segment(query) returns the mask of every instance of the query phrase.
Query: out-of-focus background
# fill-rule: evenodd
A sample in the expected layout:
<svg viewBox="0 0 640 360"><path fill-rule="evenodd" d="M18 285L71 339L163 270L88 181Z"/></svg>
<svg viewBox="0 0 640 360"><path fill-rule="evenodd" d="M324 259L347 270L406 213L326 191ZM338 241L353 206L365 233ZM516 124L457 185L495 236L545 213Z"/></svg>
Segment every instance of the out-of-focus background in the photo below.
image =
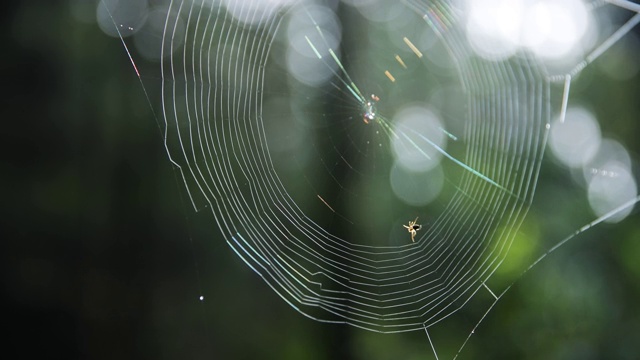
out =
<svg viewBox="0 0 640 360"><path fill-rule="evenodd" d="M95 1L50 1L8 2L1 22L3 91L1 111L2 211L2 278L4 305L5 351L22 357L117 359L425 359L434 356L424 332L382 336L347 326L314 322L291 309L222 242L209 212L194 213L187 201L181 181L168 162L156 118L119 39L106 36L95 22ZM640 216L635 209L623 222L596 226L562 247L521 279L482 321L460 358L525 359L634 359L640 356L636 341L640 336ZM617 78L611 68L639 66L637 30L589 67L572 87L571 102L586 104L598 114L602 133L624 144L631 155L636 180L638 175L640 82L637 73ZM520 230L544 239L537 255L595 218L590 212L584 189L573 183L571 173L549 154L543 164L540 182L530 215L535 226ZM439 334L435 343L446 355L455 352L472 328L454 323Z"/></svg>

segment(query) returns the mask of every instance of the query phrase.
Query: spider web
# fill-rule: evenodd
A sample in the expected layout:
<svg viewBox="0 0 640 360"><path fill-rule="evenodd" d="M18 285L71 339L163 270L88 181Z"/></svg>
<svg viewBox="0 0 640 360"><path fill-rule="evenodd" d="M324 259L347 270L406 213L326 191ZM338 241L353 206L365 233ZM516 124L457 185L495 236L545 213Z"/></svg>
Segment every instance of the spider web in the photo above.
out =
<svg viewBox="0 0 640 360"><path fill-rule="evenodd" d="M600 41L579 61L558 71L528 50L500 59L477 56L466 35L464 6L455 2L409 0L402 2L341 5L295 1L271 2L246 0L220 3L204 1L171 1L157 7L158 22L145 25L154 29L157 46L148 51L160 60L161 104L158 115L171 163L176 167L195 210L209 209L224 238L233 251L296 311L317 321L343 323L382 333L425 331L476 301L485 310L478 324L511 285L495 288L487 283L508 255L515 237L533 201L542 162L554 118L565 119L572 79L638 23L638 15ZM542 255L528 269L575 235L637 203L636 194ZM590 3L592 13L613 5L638 12L636 4L623 1ZM415 218L422 226L413 239L402 226ZM107 6L115 24L122 24L114 7ZM134 27L118 25L117 32L136 31Z"/></svg>

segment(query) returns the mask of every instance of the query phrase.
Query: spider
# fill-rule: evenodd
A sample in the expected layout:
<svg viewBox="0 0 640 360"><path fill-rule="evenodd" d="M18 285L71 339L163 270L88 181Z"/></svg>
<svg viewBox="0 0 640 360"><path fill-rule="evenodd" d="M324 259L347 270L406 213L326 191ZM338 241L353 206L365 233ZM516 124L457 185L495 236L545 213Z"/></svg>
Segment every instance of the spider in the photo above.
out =
<svg viewBox="0 0 640 360"><path fill-rule="evenodd" d="M410 234L411 232L411 238L412 242L415 242L414 238L416 234L417 231L421 229L421 225L420 224L416 224L418 217L415 217L417 218L413 221L409 221L408 225L403 225L404 229L405 227Z"/></svg>

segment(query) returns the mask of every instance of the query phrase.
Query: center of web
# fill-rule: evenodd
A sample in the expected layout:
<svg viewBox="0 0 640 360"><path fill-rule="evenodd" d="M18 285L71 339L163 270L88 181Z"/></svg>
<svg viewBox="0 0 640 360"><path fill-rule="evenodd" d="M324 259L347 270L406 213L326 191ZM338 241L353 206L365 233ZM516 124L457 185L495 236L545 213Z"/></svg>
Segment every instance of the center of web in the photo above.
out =
<svg viewBox="0 0 640 360"><path fill-rule="evenodd" d="M376 104L380 99L379 97L374 94L371 94L370 99L365 104L364 109L363 120L365 124L368 124L376 118L377 109L376 108Z"/></svg>

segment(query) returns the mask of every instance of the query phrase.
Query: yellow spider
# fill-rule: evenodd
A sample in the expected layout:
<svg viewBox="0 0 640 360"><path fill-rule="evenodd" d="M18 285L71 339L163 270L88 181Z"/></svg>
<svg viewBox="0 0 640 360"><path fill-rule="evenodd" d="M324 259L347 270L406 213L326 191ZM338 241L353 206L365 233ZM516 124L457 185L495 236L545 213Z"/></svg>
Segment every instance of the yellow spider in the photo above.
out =
<svg viewBox="0 0 640 360"><path fill-rule="evenodd" d="M416 232L421 229L421 225L420 224L416 224L418 217L415 217L417 218L413 221L409 221L409 224L407 225L403 225L403 227L407 229L410 234L411 232L411 238L412 242L415 242L414 237L415 239Z"/></svg>

